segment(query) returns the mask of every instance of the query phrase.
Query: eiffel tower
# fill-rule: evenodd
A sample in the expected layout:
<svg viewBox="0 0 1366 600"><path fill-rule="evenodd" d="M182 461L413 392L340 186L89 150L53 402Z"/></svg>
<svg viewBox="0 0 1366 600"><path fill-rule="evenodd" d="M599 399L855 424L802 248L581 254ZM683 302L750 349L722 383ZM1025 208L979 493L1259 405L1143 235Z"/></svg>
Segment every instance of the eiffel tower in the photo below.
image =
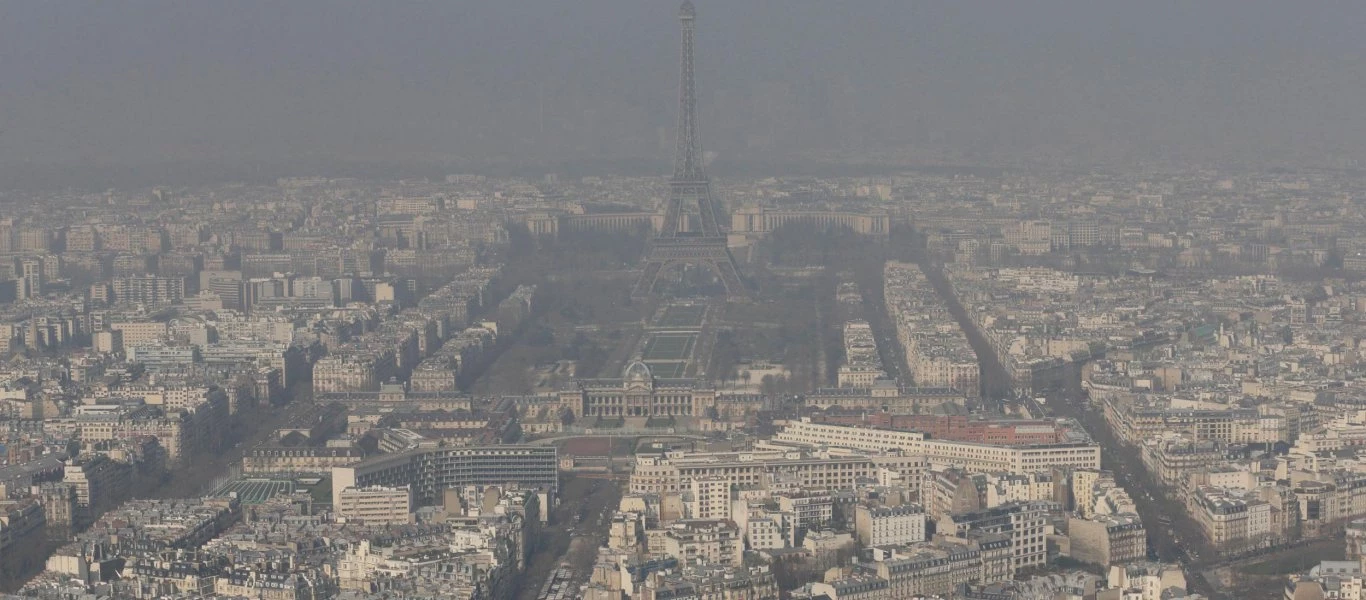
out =
<svg viewBox="0 0 1366 600"><path fill-rule="evenodd" d="M726 237L719 227L712 199L709 181L702 169L703 160L696 129L696 100L693 53L696 12L690 0L684 0L679 14L682 34L680 108L673 176L670 181L670 195L660 233L650 241L643 272L632 291L634 297L647 297L653 294L659 276L666 268L686 264L709 267L723 284L728 299L748 299L749 293L741 279L735 261L728 248ZM687 223L683 208L696 207L700 231L679 231Z"/></svg>

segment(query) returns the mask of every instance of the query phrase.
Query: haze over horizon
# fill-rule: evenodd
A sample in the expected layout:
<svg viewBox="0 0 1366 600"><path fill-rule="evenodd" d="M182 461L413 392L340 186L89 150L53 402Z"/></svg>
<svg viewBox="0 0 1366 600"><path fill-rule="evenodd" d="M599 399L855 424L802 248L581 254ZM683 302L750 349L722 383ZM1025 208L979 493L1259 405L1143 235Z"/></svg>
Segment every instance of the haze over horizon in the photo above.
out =
<svg viewBox="0 0 1366 600"><path fill-rule="evenodd" d="M620 0L423 3L292 2L10 2L0 25L0 164L12 171L34 166L135 168L171 162L369 161L387 164L653 160L666 169L676 116L678 34L674 0ZM698 64L702 144L725 161L829 159L855 162L879 155L915 161L990 165L1023 161L1044 164L1181 163L1356 166L1366 150L1366 119L1357 107L1366 89L1366 5L1256 1L967 3L867 0L851 5L789 0L699 1Z"/></svg>

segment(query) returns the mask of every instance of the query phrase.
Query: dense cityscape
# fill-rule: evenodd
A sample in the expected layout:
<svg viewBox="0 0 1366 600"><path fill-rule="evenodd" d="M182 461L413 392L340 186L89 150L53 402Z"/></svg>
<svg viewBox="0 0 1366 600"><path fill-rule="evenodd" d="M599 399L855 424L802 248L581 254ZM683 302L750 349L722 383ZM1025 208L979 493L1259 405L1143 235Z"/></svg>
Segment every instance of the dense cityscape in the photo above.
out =
<svg viewBox="0 0 1366 600"><path fill-rule="evenodd" d="M1366 173L1340 169L1061 170L909 168L873 175L733 175L711 179L701 141L694 61L720 60L692 40L706 19L686 0L677 14L681 38L675 157L671 174L518 177L473 173L406 179L291 175L273 182L0 191L0 574L0 597L57 600L156 598L564 600L1149 600L1366 598L1366 384Z"/></svg>

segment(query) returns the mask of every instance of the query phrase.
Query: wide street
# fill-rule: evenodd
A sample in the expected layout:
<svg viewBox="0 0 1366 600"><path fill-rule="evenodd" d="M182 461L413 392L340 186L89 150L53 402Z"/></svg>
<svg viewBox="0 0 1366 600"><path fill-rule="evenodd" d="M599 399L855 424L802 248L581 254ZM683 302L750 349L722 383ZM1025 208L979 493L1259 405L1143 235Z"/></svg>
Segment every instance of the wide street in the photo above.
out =
<svg viewBox="0 0 1366 600"><path fill-rule="evenodd" d="M1102 448L1102 468L1114 473L1116 482L1129 492L1147 530L1150 553L1160 561L1181 563L1186 569L1189 590L1215 597L1214 590L1195 567L1204 558L1214 556L1199 533L1199 527L1189 516L1181 504L1166 495L1164 490L1148 473L1137 450L1123 445L1113 435L1099 411L1090 406L1080 385L1079 367L1071 366L1066 376L1064 388L1048 395L1045 409L1055 416L1072 418L1079 422Z"/></svg>
<svg viewBox="0 0 1366 600"><path fill-rule="evenodd" d="M543 528L514 597L519 600L578 598L578 587L588 580L596 556L597 548L605 544L612 512L618 505L621 495L620 482L611 479L564 475L561 480L559 501L553 510L550 523Z"/></svg>
<svg viewBox="0 0 1366 600"><path fill-rule="evenodd" d="M1195 566L1203 556L1211 556L1198 532L1199 528L1178 502L1164 495L1163 489L1149 476L1137 450L1125 447L1113 436L1100 413L1089 408L1080 378L1080 366L1070 366L1063 388L1047 396L1046 408L1056 416L1073 418L1079 422L1102 448L1102 468L1113 472L1117 483L1129 491L1147 531L1150 551L1158 560L1179 563L1186 569L1189 590L1220 598ZM999 400L1012 395L1009 375L996 357L984 335L976 329L939 268L927 264L923 270L963 329L979 360L984 399Z"/></svg>

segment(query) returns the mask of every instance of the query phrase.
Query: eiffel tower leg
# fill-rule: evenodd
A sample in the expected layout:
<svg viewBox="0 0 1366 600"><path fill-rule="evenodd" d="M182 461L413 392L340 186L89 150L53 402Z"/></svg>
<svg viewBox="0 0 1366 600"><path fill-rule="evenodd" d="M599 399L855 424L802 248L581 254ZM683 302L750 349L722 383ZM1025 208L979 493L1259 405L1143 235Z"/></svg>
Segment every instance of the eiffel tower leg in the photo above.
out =
<svg viewBox="0 0 1366 600"><path fill-rule="evenodd" d="M697 202L698 211L700 219L700 226L704 236L721 236L713 206L709 193L700 196Z"/></svg>
<svg viewBox="0 0 1366 600"><path fill-rule="evenodd" d="M713 271L721 282L728 298L739 300L750 300L750 292L739 275L739 270L732 257L727 253L722 257L710 259L704 261Z"/></svg>
<svg viewBox="0 0 1366 600"><path fill-rule="evenodd" d="M652 260L646 263L644 270L633 288L632 295L633 298L647 298L652 294L659 274L662 270L665 262Z"/></svg>
<svg viewBox="0 0 1366 600"><path fill-rule="evenodd" d="M725 289L727 296L736 297L742 297L747 296L747 291L739 278L737 270L733 262L717 260L712 262L712 268L717 274Z"/></svg>

